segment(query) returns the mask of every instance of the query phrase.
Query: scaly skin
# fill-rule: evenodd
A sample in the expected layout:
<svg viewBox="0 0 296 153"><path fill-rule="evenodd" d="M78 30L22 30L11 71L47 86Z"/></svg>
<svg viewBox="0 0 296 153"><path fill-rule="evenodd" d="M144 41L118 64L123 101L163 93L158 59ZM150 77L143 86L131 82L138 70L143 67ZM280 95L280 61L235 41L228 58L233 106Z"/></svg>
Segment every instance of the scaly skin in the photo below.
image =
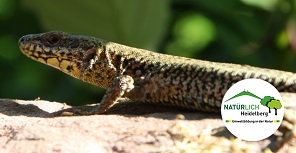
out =
<svg viewBox="0 0 296 153"><path fill-rule="evenodd" d="M219 112L223 96L227 90L235 83L243 79L250 78L259 78L268 81L273 85L281 92L296 92L296 74L294 73L235 64L219 63L199 60L162 54L122 45L92 37L73 35L62 32L50 32L46 33L23 36L19 41L20 50L28 57L56 68L76 78L95 85L108 89L100 105L90 112L79 112L83 114L98 114L106 112L122 95L133 101L148 102L171 105L179 107L198 110L208 112Z"/></svg>

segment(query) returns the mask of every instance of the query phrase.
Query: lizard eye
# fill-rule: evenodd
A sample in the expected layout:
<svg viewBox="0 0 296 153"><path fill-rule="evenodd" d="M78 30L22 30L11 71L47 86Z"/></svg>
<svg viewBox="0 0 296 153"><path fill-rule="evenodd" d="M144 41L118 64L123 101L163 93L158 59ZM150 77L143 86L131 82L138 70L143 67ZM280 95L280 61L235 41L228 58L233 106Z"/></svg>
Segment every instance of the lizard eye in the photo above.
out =
<svg viewBox="0 0 296 153"><path fill-rule="evenodd" d="M51 35L46 35L43 37L43 41L48 45L51 46L55 46L59 44L62 38L61 39L60 35L56 34L49 34Z"/></svg>

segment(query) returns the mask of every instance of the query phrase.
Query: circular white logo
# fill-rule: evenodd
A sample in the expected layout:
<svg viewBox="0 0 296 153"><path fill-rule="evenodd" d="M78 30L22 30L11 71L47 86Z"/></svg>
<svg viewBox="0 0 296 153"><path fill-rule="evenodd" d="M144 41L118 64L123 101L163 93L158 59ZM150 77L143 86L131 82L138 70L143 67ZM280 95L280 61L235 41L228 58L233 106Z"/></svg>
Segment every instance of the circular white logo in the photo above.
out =
<svg viewBox="0 0 296 153"><path fill-rule="evenodd" d="M231 133L237 137L247 141L258 141L266 138L272 135L279 127L282 121L284 114L284 107L282 98L280 94L274 86L267 82L259 79L245 79L234 84L226 93L223 99L221 109L222 118L224 123L226 127Z"/></svg>

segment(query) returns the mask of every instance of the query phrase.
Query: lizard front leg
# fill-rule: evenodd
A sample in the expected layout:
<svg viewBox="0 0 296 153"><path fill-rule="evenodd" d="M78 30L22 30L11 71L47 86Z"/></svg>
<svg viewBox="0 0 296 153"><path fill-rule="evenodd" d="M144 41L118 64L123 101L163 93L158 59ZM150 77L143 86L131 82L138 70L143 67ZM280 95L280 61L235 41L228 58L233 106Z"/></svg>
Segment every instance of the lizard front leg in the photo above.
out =
<svg viewBox="0 0 296 153"><path fill-rule="evenodd" d="M124 75L122 76L116 77L112 82L108 89L107 90L100 104L97 104L92 110L84 111L83 111L79 109L74 109L74 113L77 114L77 113L81 115L86 115L101 114L105 112L113 106L125 93L127 93L134 88L134 81L132 77L128 75Z"/></svg>

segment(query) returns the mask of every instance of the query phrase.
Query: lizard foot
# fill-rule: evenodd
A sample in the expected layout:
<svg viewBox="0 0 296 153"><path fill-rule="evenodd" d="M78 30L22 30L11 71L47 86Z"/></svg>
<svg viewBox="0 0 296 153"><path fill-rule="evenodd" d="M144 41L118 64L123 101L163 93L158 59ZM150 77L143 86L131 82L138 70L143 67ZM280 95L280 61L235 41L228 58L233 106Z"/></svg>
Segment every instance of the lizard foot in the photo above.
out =
<svg viewBox="0 0 296 153"><path fill-rule="evenodd" d="M119 77L115 78L107 90L107 91L102 100L101 103L97 104L94 106L81 106L70 108L53 113L54 116L68 116L87 115L92 115L105 113L108 110L115 104L118 102L129 101L129 99L127 98L122 98L121 96L130 91L134 88L134 81L132 77L127 75L124 75Z"/></svg>

